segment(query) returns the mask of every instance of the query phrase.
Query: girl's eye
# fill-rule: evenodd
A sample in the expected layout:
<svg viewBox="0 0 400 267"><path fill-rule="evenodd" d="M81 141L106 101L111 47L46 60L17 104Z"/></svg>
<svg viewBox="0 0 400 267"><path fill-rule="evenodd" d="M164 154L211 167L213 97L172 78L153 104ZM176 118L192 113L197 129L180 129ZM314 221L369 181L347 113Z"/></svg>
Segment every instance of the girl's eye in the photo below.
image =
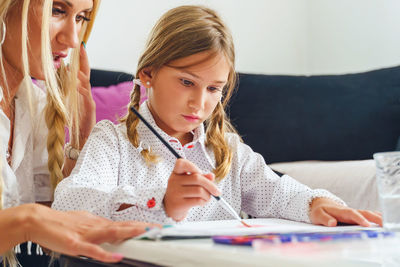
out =
<svg viewBox="0 0 400 267"><path fill-rule="evenodd" d="M219 87L217 87L209 86L208 89L210 92L222 92L222 89Z"/></svg>
<svg viewBox="0 0 400 267"><path fill-rule="evenodd" d="M52 10L52 14L53 16L57 16L62 15L66 13L67 12L59 8L53 7Z"/></svg>
<svg viewBox="0 0 400 267"><path fill-rule="evenodd" d="M181 82L184 86L189 87L194 85L194 83L188 80L184 79L180 79Z"/></svg>

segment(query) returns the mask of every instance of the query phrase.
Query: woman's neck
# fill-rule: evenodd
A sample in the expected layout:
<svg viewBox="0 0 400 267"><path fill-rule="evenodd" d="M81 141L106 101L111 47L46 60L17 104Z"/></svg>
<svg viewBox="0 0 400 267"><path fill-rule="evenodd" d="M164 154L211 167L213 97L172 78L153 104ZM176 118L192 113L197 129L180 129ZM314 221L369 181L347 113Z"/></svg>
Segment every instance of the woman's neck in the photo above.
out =
<svg viewBox="0 0 400 267"><path fill-rule="evenodd" d="M0 107L9 119L11 123L11 127L13 127L13 123L15 111L15 97L17 93L21 83L23 76L21 72L17 70L9 64L8 65L7 60L3 59L4 69L4 74L0 69L0 83L1 89L3 93L3 98L0 103Z"/></svg>
<svg viewBox="0 0 400 267"><path fill-rule="evenodd" d="M11 103L15 97L18 91L20 84L23 79L23 75L21 71L17 69L13 66L9 64L7 60L3 57L4 70L4 74L0 69L0 85L3 91L3 97L5 101L2 101L2 105L7 103Z"/></svg>

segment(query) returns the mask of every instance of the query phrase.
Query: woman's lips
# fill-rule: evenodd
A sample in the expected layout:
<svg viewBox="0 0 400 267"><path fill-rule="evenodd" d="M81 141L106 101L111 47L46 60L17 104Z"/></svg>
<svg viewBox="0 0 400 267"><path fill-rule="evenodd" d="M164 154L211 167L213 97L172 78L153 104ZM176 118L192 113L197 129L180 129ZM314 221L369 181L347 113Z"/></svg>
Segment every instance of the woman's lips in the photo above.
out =
<svg viewBox="0 0 400 267"><path fill-rule="evenodd" d="M66 57L67 55L66 53L60 52L56 52L54 53L53 54L53 58L54 66L56 69L60 68L62 59Z"/></svg>
<svg viewBox="0 0 400 267"><path fill-rule="evenodd" d="M61 58L59 57L54 57L53 60L54 65L55 69L57 69L61 67Z"/></svg>

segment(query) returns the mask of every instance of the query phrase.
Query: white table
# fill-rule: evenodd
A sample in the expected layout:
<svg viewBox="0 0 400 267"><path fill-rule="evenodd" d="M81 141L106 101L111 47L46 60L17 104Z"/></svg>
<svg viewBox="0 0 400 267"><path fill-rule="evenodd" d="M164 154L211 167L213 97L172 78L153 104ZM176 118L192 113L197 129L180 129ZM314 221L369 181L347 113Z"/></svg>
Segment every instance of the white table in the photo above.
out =
<svg viewBox="0 0 400 267"><path fill-rule="evenodd" d="M271 245L260 249L244 246L235 246L214 244L210 238L163 241L135 240L128 240L118 245L106 244L102 246L110 251L122 253L127 258L164 266L286 266L325 266L329 267L356 266L373 266L396 267L400 266L400 237L390 238L328 242L302 243L295 243L280 245ZM333 230L338 228L328 228Z"/></svg>

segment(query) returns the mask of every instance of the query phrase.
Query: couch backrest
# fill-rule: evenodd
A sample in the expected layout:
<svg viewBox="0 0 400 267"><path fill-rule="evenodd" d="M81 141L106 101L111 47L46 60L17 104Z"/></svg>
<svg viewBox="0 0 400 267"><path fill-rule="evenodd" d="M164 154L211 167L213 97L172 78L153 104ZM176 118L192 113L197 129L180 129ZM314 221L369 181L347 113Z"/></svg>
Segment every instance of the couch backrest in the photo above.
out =
<svg viewBox="0 0 400 267"><path fill-rule="evenodd" d="M400 67L395 67L362 73L342 75L306 76L263 75L251 74L240 74L238 90L232 98L229 111L232 121L245 141L257 152L261 153L268 163L304 160L355 160L372 158L372 154L376 152L395 150L400 134ZM125 73L96 70L92 70L91 77L92 86L106 86L132 80L132 76Z"/></svg>
<svg viewBox="0 0 400 267"><path fill-rule="evenodd" d="M256 151L262 154L268 163L277 162L305 160L352 160L372 158L374 152L395 150L400 134L400 66L357 74L316 76L287 76L240 74L238 91L232 100L230 110L231 118L246 142Z"/></svg>

